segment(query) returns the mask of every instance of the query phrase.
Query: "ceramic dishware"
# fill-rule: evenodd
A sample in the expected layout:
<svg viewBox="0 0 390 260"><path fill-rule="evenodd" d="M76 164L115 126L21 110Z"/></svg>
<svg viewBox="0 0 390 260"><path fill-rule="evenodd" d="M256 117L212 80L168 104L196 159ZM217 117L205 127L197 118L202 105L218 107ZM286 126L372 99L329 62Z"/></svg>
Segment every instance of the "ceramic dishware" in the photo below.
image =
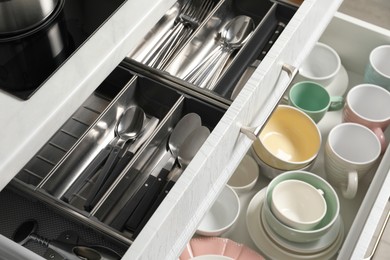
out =
<svg viewBox="0 0 390 260"><path fill-rule="evenodd" d="M324 159L326 175L330 183L336 187L340 188L344 197L348 199L354 198L357 192L359 179L371 171L380 155L381 149L380 142L374 133L368 128L362 125L354 123L342 123L331 129L325 147L325 155Z"/></svg>
<svg viewBox="0 0 390 260"><path fill-rule="evenodd" d="M384 132L390 124L390 92L379 86L370 84L361 84L352 88L347 94L345 106L343 112L343 122L352 122L361 124L371 129L378 137L381 143L381 149L383 153L389 143L386 140Z"/></svg>
<svg viewBox="0 0 390 260"><path fill-rule="evenodd" d="M340 205L339 199L336 192L330 183L323 178L313 173L306 171L288 171L278 176L272 180L267 187L265 197L265 201L262 209L266 221L273 231L281 237L289 241L301 243L305 243L312 242L319 239L328 233L332 228L339 217ZM281 222L273 213L271 207L274 187L279 183L287 180L299 180L307 183L318 189L322 190L324 199L325 199L327 207L326 214L314 228L310 230L302 230L291 227Z"/></svg>
<svg viewBox="0 0 390 260"><path fill-rule="evenodd" d="M320 222L325 215L327 210L327 205L325 199L324 199L322 190L316 188L310 184L299 180L285 180L275 185L272 193L271 206L272 213L283 223L298 230L312 230Z"/></svg>
<svg viewBox="0 0 390 260"><path fill-rule="evenodd" d="M295 84L290 88L288 96L288 103L304 112L309 116L317 123L324 117L327 111L333 111L342 109L344 104L343 97L339 96L331 96L325 88L321 85L315 82L307 81L303 81Z"/></svg>
<svg viewBox="0 0 390 260"><path fill-rule="evenodd" d="M228 257L229 259L240 260L264 260L264 257L255 251L248 247L242 244L230 239L221 237L211 237L199 236L191 239L180 255L179 260L188 260L199 257L199 259L203 259L209 257Z"/></svg>
<svg viewBox="0 0 390 260"><path fill-rule="evenodd" d="M197 234L207 236L219 236L229 230L237 220L240 210L240 201L237 194L233 189L226 185L221 192L214 203L208 211L204 216L199 225L196 231Z"/></svg>
<svg viewBox="0 0 390 260"><path fill-rule="evenodd" d="M369 56L369 60L365 70L364 78L364 82L373 84L378 85L390 91L390 45L380 45L372 50Z"/></svg>
<svg viewBox="0 0 390 260"><path fill-rule="evenodd" d="M255 185L258 179L259 175L259 167L253 157L248 154L244 156L244 157L230 178L227 183L227 185L234 189L239 195L250 191Z"/></svg>
<svg viewBox="0 0 390 260"><path fill-rule="evenodd" d="M281 174L285 172L286 172L286 170L278 169L271 166L267 164L258 157L257 154L254 149L254 148L253 144L250 150L252 155L256 162L259 166L260 172L260 174L270 179L272 179ZM307 165L297 170L299 170L310 171L315 163L316 160L314 160Z"/></svg>
<svg viewBox="0 0 390 260"><path fill-rule="evenodd" d="M275 110L262 130L258 138L254 141L253 146L256 155L264 162L271 167L282 170L294 170L303 168L311 163L317 157L321 144L321 134L316 124L308 115L296 108L286 105L279 105Z"/></svg>
<svg viewBox="0 0 390 260"><path fill-rule="evenodd" d="M341 60L337 52L333 48L326 44L319 42L317 42L309 54L304 60L299 69L299 73L297 76L297 80L304 81L308 80L309 81L317 82L325 87L329 85L336 77L340 70L341 66Z"/></svg>

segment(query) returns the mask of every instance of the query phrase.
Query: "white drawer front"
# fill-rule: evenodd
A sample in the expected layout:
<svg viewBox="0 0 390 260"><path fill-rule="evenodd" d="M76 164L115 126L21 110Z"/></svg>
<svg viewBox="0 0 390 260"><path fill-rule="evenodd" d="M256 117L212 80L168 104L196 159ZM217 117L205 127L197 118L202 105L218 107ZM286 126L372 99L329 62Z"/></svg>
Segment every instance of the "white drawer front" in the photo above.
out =
<svg viewBox="0 0 390 260"><path fill-rule="evenodd" d="M270 113L276 105L288 82L288 76L281 72L282 65L286 63L294 66L298 66L318 39L328 24L341 3L339 0L330 1L320 0L306 0L289 23L279 38L226 113L179 180L122 259L176 259L192 235L205 212L213 203L217 195L249 148L252 142L250 139L240 133L240 126L262 126Z"/></svg>

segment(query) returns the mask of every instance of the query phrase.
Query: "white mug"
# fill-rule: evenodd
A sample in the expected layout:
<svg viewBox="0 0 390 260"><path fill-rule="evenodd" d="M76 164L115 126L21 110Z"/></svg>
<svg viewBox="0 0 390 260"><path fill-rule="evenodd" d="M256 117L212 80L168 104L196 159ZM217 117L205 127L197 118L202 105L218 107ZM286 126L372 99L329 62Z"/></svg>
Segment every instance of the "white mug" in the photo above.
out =
<svg viewBox="0 0 390 260"><path fill-rule="evenodd" d="M371 51L368 64L367 64L364 76L364 82L367 83L378 85L390 91L390 45L380 45Z"/></svg>
<svg viewBox="0 0 390 260"><path fill-rule="evenodd" d="M295 81L312 81L320 84L325 87L329 85L336 77L341 69L341 60L337 52L330 46L323 43L317 42L309 54L305 59L301 65L299 69L299 73L297 76Z"/></svg>
<svg viewBox="0 0 390 260"><path fill-rule="evenodd" d="M325 170L328 181L334 186L336 186L341 189L343 196L348 199L354 198L357 192L359 179L369 172L372 169L380 155L381 151L381 146L379 141L375 134L368 128L362 125L354 123L343 123L332 128L328 136L325 148Z"/></svg>

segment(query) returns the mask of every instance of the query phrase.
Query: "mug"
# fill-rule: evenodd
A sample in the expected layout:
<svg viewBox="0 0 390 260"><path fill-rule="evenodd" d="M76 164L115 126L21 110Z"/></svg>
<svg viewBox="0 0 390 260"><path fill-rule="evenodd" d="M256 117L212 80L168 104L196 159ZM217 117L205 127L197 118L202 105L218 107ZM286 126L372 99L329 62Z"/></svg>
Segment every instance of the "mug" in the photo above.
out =
<svg viewBox="0 0 390 260"><path fill-rule="evenodd" d="M317 42L309 54L304 60L299 69L299 73L296 78L300 81L312 81L320 84L325 87L329 85L336 77L341 69L341 60L337 52L331 47L323 43Z"/></svg>
<svg viewBox="0 0 390 260"><path fill-rule="evenodd" d="M369 56L369 61L366 67L364 75L364 82L367 83L378 85L390 91L390 45L381 45L372 50Z"/></svg>
<svg viewBox="0 0 390 260"><path fill-rule="evenodd" d="M368 128L362 125L354 123L342 123L331 129L325 147L325 168L327 179L331 184L340 188L344 197L348 199L351 199L355 197L358 189L358 183L360 179L372 169L380 155L381 150L381 146L379 141L375 134Z"/></svg>
<svg viewBox="0 0 390 260"><path fill-rule="evenodd" d="M343 97L339 96L330 96L327 90L321 85L317 83L308 81L303 81L295 84L290 88L288 96L288 103L304 112L308 115L317 123L324 117L327 111L333 111L342 109L344 105Z"/></svg>
<svg viewBox="0 0 390 260"><path fill-rule="evenodd" d="M343 112L343 122L352 122L364 125L372 130L377 136L380 141L383 153L387 146L384 132L390 124L390 92L379 86L368 84L361 84L352 88L348 93L346 97L345 106Z"/></svg>
<svg viewBox="0 0 390 260"><path fill-rule="evenodd" d="M307 166L317 157L321 144L322 139L320 131L315 122L305 113L294 107L286 105L279 105L272 114L260 133L258 138L254 141L253 146L256 156L267 165L280 170L292 170L301 169Z"/></svg>

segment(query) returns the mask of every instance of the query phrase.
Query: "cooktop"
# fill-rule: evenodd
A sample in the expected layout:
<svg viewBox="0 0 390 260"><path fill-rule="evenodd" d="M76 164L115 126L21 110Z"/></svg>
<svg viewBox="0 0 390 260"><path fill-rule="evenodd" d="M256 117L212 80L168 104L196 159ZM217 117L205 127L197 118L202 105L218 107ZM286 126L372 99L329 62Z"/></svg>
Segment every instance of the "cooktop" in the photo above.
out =
<svg viewBox="0 0 390 260"><path fill-rule="evenodd" d="M62 64L126 1L127 0L60 0L51 15L47 18L38 26L22 34L12 35L0 35L0 90L8 93L20 99L25 100L29 99Z"/></svg>

